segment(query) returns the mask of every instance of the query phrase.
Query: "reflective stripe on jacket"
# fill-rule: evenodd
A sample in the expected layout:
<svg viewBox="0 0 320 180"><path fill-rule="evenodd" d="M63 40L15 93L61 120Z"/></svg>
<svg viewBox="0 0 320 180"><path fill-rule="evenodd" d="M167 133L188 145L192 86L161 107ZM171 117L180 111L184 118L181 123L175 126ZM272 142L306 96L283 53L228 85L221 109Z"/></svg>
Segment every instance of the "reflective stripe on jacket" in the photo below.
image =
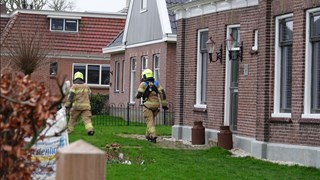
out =
<svg viewBox="0 0 320 180"><path fill-rule="evenodd" d="M73 84L71 88L70 89L68 98L66 103L65 106L70 108L70 106L72 110L91 110L90 99L91 90L90 89L87 84Z"/></svg>

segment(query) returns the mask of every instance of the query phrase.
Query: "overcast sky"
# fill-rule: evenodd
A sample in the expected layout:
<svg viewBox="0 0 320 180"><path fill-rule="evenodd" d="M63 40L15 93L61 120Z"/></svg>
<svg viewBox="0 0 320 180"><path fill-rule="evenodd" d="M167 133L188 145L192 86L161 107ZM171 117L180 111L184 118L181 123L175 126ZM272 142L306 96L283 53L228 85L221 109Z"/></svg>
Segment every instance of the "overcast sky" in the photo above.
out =
<svg viewBox="0 0 320 180"><path fill-rule="evenodd" d="M126 0L70 0L73 1L75 3L75 7L74 11L81 11L79 12L88 11L107 12L117 12L121 10L125 7Z"/></svg>

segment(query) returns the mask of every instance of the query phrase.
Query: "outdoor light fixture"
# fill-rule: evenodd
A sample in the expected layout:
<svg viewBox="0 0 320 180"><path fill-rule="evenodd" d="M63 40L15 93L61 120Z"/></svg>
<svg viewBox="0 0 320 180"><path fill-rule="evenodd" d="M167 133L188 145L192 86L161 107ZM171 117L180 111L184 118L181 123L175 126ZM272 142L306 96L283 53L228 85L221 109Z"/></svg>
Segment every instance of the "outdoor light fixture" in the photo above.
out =
<svg viewBox="0 0 320 180"><path fill-rule="evenodd" d="M213 56L212 58L215 48L215 43L212 39L212 37L210 37L206 43L207 50L210 62L210 63L212 62L216 62L216 61L220 60L220 64L222 64L222 44L219 51L218 53L217 51L217 59L214 61L213 60Z"/></svg>
<svg viewBox="0 0 320 180"><path fill-rule="evenodd" d="M243 54L243 43L241 40L240 46L237 47L237 42L232 35L231 33L228 38L226 40L226 44L228 51L229 56L229 60L238 60L242 62Z"/></svg>
<svg viewBox="0 0 320 180"><path fill-rule="evenodd" d="M217 56L217 57L216 61L220 60L220 64L222 64L222 43L219 50L219 52L216 52Z"/></svg>
<svg viewBox="0 0 320 180"><path fill-rule="evenodd" d="M207 50L210 62L210 63L213 62L212 55L214 51L215 47L215 43L212 39L212 37L210 37L206 43Z"/></svg>

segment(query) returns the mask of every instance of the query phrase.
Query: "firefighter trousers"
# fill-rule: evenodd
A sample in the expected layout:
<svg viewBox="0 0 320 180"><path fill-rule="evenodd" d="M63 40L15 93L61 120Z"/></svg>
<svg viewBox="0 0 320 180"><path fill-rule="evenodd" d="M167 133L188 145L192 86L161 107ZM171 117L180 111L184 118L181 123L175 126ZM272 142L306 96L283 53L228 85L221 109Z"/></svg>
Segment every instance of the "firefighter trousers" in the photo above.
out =
<svg viewBox="0 0 320 180"><path fill-rule="evenodd" d="M155 122L155 118L159 112L159 108L152 109L145 107L143 107L143 110L144 118L146 122L147 127L146 132L146 137L152 138L157 137L156 135Z"/></svg>
<svg viewBox="0 0 320 180"><path fill-rule="evenodd" d="M73 132L78 119L81 115L81 117L84 123L86 131L89 132L89 131L93 131L93 126L91 121L91 117L92 115L90 110L71 110L70 115L70 117L68 123L68 133L69 133Z"/></svg>

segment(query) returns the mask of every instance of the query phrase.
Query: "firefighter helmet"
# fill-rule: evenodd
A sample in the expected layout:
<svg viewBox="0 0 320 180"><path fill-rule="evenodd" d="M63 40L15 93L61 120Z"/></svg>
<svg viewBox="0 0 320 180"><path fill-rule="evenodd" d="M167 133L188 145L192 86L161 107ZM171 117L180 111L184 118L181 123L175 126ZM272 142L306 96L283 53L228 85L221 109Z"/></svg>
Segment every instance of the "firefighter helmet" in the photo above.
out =
<svg viewBox="0 0 320 180"><path fill-rule="evenodd" d="M146 69L142 72L142 76L144 79L151 78L153 77L153 73L152 70L148 69Z"/></svg>
<svg viewBox="0 0 320 180"><path fill-rule="evenodd" d="M78 79L79 78L83 80L83 74L80 72L76 72L74 75L74 80Z"/></svg>

